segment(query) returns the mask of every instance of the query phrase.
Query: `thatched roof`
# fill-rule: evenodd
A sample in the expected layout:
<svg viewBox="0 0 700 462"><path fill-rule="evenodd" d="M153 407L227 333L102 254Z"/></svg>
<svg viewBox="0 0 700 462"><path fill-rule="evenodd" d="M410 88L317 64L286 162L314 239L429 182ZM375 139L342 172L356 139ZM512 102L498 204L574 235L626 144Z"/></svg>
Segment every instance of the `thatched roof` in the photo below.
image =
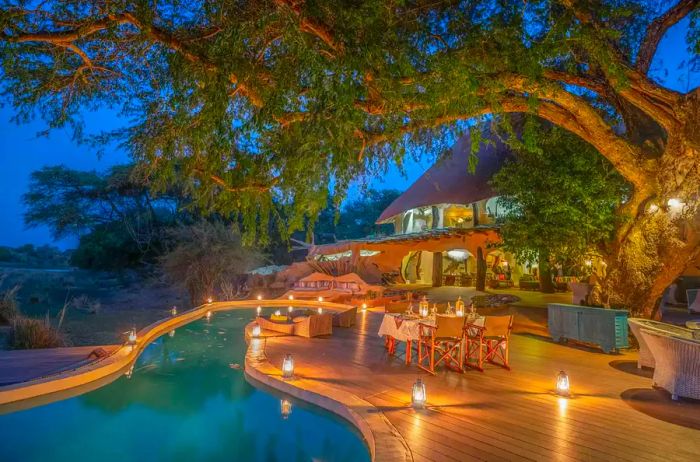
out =
<svg viewBox="0 0 700 462"><path fill-rule="evenodd" d="M492 177L502 166L505 160L512 155L510 149L497 137L490 137L491 142L482 144L477 154L478 162L474 174L469 171L470 136L467 134L458 140L449 154L441 159L427 171L400 196L386 208L377 220L377 224L384 222L398 214L414 208L446 203L459 204L468 204L493 197L495 194L489 182Z"/></svg>

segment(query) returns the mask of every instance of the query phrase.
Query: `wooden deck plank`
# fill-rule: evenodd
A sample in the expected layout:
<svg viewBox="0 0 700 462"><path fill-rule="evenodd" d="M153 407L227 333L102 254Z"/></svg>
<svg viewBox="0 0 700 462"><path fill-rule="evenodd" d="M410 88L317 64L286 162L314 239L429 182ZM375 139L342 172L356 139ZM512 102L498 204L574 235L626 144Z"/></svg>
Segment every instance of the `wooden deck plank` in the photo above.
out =
<svg viewBox="0 0 700 462"><path fill-rule="evenodd" d="M589 460L619 460L636 461L695 460L700 452L700 431L670 424L641 413L626 404L620 397L625 390L650 387L651 379L623 372L610 366L611 361L636 361L636 354L607 355L587 349L560 345L538 337L523 335L513 335L511 353L512 372L491 365L482 373L473 370L462 374L444 371L432 376L421 371L415 364L405 365L402 356L389 356L383 348L383 339L376 335L381 318L381 313L358 314L358 325L349 329L335 329L332 337L307 339L282 337L266 340L265 353L272 364L278 364L287 352L295 356L295 373L308 380L331 385L368 401L377 407L401 434L409 446L415 460L547 460L566 461ZM560 399L551 393L557 371L564 369L570 375L575 396L560 407ZM416 411L410 407L410 387L418 376L424 378L428 391L428 409Z"/></svg>

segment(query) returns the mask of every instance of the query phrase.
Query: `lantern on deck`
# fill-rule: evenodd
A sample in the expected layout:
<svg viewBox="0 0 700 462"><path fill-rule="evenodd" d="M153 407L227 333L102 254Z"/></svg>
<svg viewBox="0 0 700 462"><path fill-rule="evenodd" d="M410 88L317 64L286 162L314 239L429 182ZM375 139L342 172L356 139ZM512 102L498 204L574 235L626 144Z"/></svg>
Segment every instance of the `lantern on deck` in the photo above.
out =
<svg viewBox="0 0 700 462"><path fill-rule="evenodd" d="M212 297L208 297L207 300L207 304L209 304L213 303L213 299Z"/></svg>
<svg viewBox="0 0 700 462"><path fill-rule="evenodd" d="M413 385L412 390L412 406L421 408L424 407L427 400L426 387L424 382L419 377Z"/></svg>
<svg viewBox="0 0 700 462"><path fill-rule="evenodd" d="M292 404L289 400L285 399L282 399L280 404L281 406L281 412L282 418L286 420L288 418L292 411Z"/></svg>
<svg viewBox="0 0 700 462"><path fill-rule="evenodd" d="M324 300L322 296L319 296L318 298L318 302L323 302Z"/></svg>
<svg viewBox="0 0 700 462"><path fill-rule="evenodd" d="M318 311L318 314L322 314L323 312L323 308L319 307L317 311Z"/></svg>
<svg viewBox="0 0 700 462"><path fill-rule="evenodd" d="M293 308L292 306L288 306L288 313L292 313L293 309Z"/></svg>
<svg viewBox="0 0 700 462"><path fill-rule="evenodd" d="M455 304L455 312L457 316L464 316L465 312L465 306L464 302L461 297L462 296L459 296Z"/></svg>
<svg viewBox="0 0 700 462"><path fill-rule="evenodd" d="M427 317L427 315L429 307L429 303L426 296L423 296L419 303L419 313L421 317Z"/></svg>
<svg viewBox="0 0 700 462"><path fill-rule="evenodd" d="M293 299L294 301L294 296L290 294L288 297L288 300L292 301Z"/></svg>
<svg viewBox="0 0 700 462"><path fill-rule="evenodd" d="M438 311L438 308L436 303L434 303L431 311L433 315L436 315Z"/></svg>
<svg viewBox="0 0 700 462"><path fill-rule="evenodd" d="M129 345L134 345L137 341L137 335L135 329L135 328L128 332L128 337L127 337Z"/></svg>
<svg viewBox="0 0 700 462"><path fill-rule="evenodd" d="M288 379L293 377L294 371L294 362L293 358L291 354L286 354L283 360L282 371L283 377Z"/></svg>
<svg viewBox="0 0 700 462"><path fill-rule="evenodd" d="M257 338L260 336L261 332L261 328L259 324L255 323L254 323L251 330L251 335L253 338Z"/></svg>
<svg viewBox="0 0 700 462"><path fill-rule="evenodd" d="M258 301L262 300L262 295L260 294L257 295L257 299Z"/></svg>
<svg viewBox="0 0 700 462"><path fill-rule="evenodd" d="M366 312L367 308L367 303L362 303L361 308L361 310L363 313Z"/></svg>
<svg viewBox="0 0 700 462"><path fill-rule="evenodd" d="M173 306L170 311L172 316L176 316L177 314L177 307L175 306Z"/></svg>
<svg viewBox="0 0 700 462"><path fill-rule="evenodd" d="M566 397L570 396L570 383L569 378L565 371L560 371L556 379L556 393L560 396Z"/></svg>
<svg viewBox="0 0 700 462"><path fill-rule="evenodd" d="M279 309L275 311L274 314L276 316L281 316L281 312Z"/></svg>

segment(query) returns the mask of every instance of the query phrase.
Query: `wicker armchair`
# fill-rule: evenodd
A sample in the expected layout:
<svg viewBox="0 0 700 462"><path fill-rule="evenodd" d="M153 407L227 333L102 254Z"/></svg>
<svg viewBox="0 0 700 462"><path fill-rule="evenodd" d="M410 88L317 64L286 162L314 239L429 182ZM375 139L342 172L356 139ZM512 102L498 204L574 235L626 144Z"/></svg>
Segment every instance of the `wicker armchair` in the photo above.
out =
<svg viewBox="0 0 700 462"><path fill-rule="evenodd" d="M357 306L352 308L341 312L337 312L332 314L333 318L333 326L348 328L353 326L355 324L357 311Z"/></svg>
<svg viewBox="0 0 700 462"><path fill-rule="evenodd" d="M670 324L641 318L629 318L628 324L632 333L638 341L639 345L639 351L638 368L646 367L655 368L655 363L654 356L650 350L644 338L640 333L641 329L645 329L668 335L689 339L693 339L692 330Z"/></svg>
<svg viewBox="0 0 700 462"><path fill-rule="evenodd" d="M314 314L307 316L301 316L294 319L294 328L293 333L294 335L308 338L325 335L332 335L333 315L330 313L325 313L323 314Z"/></svg>
<svg viewBox="0 0 700 462"><path fill-rule="evenodd" d="M700 341L676 337L649 329L641 329L640 334L653 354L656 366L653 377L654 386L661 387L670 393L673 400L683 397L700 399Z"/></svg>

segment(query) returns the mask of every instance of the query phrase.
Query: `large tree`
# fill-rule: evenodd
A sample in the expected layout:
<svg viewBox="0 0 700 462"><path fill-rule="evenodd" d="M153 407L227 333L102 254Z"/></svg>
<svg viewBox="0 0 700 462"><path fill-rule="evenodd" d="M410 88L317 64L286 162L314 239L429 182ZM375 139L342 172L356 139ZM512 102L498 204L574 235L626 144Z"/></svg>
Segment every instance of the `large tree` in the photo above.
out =
<svg viewBox="0 0 700 462"><path fill-rule="evenodd" d="M699 90L683 94L662 86L648 75L658 45L670 27L690 15L689 48L698 51L698 0L658 1L607 0L357 1L338 0L198 1L51 1L38 3L5 0L0 15L0 54L6 91L23 121L39 109L53 127L70 124L81 134L80 111L100 105L120 105L131 125L114 133L147 168L154 189L177 181L192 195L199 206L226 215L233 211L242 214L247 238L265 237L274 197L289 207L284 224L287 229L299 229L325 207L328 187L341 197L353 177L380 172L418 145L428 152L440 151L460 122L496 113L521 112L537 114L592 144L634 188L618 213L623 219L607 252L610 270L607 284L619 302L649 314L662 291L698 254L700 239L695 220L700 174ZM686 205L670 210L668 203Z"/></svg>

